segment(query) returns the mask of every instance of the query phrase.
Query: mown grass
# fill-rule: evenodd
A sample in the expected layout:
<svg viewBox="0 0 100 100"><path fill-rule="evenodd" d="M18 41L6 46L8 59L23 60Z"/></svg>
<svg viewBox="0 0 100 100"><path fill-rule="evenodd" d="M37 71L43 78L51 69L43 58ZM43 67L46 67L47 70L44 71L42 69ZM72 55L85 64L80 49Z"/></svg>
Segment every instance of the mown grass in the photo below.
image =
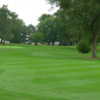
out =
<svg viewBox="0 0 100 100"><path fill-rule="evenodd" d="M90 59L90 54L83 55L83 54L78 53L75 47L61 47L53 46L55 47L43 46L24 46L19 45L21 46L0 46L0 100L100 100L100 63L99 59L97 60ZM98 49L98 55L100 55L100 49Z"/></svg>

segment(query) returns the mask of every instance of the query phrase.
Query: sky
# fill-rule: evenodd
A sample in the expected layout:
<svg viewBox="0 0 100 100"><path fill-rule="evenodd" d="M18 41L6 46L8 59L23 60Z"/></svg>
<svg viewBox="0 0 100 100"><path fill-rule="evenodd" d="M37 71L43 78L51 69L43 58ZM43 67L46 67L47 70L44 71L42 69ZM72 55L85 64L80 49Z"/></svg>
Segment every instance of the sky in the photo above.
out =
<svg viewBox="0 0 100 100"><path fill-rule="evenodd" d="M49 14L54 14L52 13L56 12L57 8L52 8L50 4L47 4L49 3L45 0L0 0L0 6L2 6L4 4L8 5L8 8L12 11L16 12L18 14L19 18L23 19L27 26L29 24L37 25L38 23L38 19L41 15L46 13Z"/></svg>

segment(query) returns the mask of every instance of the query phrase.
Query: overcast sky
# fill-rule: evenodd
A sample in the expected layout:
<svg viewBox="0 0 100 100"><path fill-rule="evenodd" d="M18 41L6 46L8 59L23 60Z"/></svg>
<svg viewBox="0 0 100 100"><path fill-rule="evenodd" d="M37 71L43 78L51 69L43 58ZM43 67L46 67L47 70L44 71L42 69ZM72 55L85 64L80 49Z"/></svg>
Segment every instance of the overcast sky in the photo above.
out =
<svg viewBox="0 0 100 100"><path fill-rule="evenodd" d="M51 14L57 10L55 9L51 9L51 5L48 4L46 0L0 0L0 6L4 4L7 4L9 9L12 11L16 12L19 16L19 18L23 19L26 24L31 24L36 25L38 23L38 19L42 14L46 13L50 13Z"/></svg>

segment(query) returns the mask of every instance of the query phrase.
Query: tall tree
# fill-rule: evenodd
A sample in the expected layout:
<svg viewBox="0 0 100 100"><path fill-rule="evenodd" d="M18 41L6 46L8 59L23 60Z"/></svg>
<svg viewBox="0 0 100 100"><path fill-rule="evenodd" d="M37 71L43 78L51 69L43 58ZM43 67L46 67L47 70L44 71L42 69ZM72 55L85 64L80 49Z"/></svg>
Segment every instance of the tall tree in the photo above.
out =
<svg viewBox="0 0 100 100"><path fill-rule="evenodd" d="M23 34L25 34L25 25L23 21L24 20L18 19L15 20L14 18L12 24L12 28L13 38L11 40L12 43L19 43L23 42L23 37L24 39Z"/></svg>
<svg viewBox="0 0 100 100"><path fill-rule="evenodd" d="M24 20L19 19L16 13L9 10L6 5L3 5L0 9L0 38L3 40L8 40L12 42L17 43L21 42L21 35L23 31L23 28L25 25L23 21Z"/></svg>
<svg viewBox="0 0 100 100"><path fill-rule="evenodd" d="M94 28L96 23L99 18L100 5L100 1L98 0L48 0L50 3L55 4L65 11L66 15L69 16L70 19L72 16L73 21L75 21L74 25L79 27L83 27L81 28L83 29L85 33L84 34L85 40L88 37L89 40L91 40L92 46L92 55L95 59L96 55L96 49L97 33L97 29Z"/></svg>
<svg viewBox="0 0 100 100"><path fill-rule="evenodd" d="M6 5L3 5L2 9L1 7L0 10L0 38L4 40L10 40L13 36L13 34L11 32L11 24L12 16L13 16L8 9Z"/></svg>
<svg viewBox="0 0 100 100"><path fill-rule="evenodd" d="M49 45L50 43L51 41L53 46L54 44L54 43L57 39L57 24L55 18L55 16L46 15L48 16L44 15L40 17L40 22L37 27L39 32L44 33L46 43L47 41Z"/></svg>

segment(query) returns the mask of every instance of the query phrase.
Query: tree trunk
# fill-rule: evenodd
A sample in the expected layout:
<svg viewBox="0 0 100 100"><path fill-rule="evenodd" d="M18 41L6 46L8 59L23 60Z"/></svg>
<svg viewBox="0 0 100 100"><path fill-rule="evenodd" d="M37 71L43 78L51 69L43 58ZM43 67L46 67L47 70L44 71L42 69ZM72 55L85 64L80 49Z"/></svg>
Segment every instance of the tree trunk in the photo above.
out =
<svg viewBox="0 0 100 100"><path fill-rule="evenodd" d="M95 58L96 58L96 37L97 37L95 32L93 33L92 46L92 57Z"/></svg>
<svg viewBox="0 0 100 100"><path fill-rule="evenodd" d="M91 24L91 29L93 33L92 37L93 35L92 40L92 57L95 58L96 58L96 45L97 35L94 29L95 26L96 28L95 24L98 20L100 17L100 13L98 13L94 18Z"/></svg>

